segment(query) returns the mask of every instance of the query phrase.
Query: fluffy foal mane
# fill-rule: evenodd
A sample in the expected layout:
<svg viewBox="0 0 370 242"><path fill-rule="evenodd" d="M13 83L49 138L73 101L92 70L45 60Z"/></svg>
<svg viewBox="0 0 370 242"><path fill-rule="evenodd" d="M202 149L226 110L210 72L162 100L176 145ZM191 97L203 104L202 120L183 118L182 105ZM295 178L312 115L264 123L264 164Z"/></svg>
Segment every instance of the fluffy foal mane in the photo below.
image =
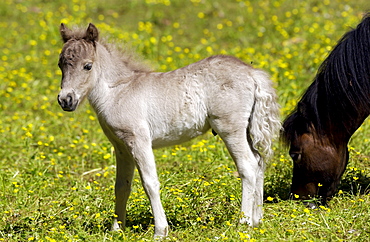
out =
<svg viewBox="0 0 370 242"><path fill-rule="evenodd" d="M330 141L334 141L334 136L329 132L334 128L338 130L344 129L343 131L350 135L360 126L363 121L370 113L370 13L367 13L364 17L359 25L345 34L320 66L312 84L308 88L299 102L296 108L286 119L283 124L284 130L282 134L283 141L288 145L299 136L306 132L311 131L320 141L320 137L326 136Z"/></svg>
<svg viewBox="0 0 370 242"><path fill-rule="evenodd" d="M129 69L138 72L150 72L153 70L149 66L143 59L142 57L133 50L131 46L124 45L115 41L108 40L110 36L106 36L102 38L100 36L100 33L97 33L99 36L98 42L107 49L109 53L111 53L112 57L116 59L116 63L120 63ZM66 43L68 40L86 40L87 38L86 28L77 26L74 26L70 29L68 29L66 34L70 38L67 40L63 39Z"/></svg>

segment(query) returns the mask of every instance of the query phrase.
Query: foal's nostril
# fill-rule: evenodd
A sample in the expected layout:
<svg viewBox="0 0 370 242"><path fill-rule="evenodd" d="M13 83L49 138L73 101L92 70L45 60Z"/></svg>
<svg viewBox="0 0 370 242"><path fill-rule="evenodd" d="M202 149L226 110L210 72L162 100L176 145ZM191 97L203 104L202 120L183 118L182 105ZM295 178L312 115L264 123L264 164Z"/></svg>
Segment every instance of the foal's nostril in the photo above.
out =
<svg viewBox="0 0 370 242"><path fill-rule="evenodd" d="M58 104L61 105L60 95L58 95L57 98Z"/></svg>
<svg viewBox="0 0 370 242"><path fill-rule="evenodd" d="M71 94L67 94L66 101L66 103L68 107L72 107L73 103L73 99Z"/></svg>

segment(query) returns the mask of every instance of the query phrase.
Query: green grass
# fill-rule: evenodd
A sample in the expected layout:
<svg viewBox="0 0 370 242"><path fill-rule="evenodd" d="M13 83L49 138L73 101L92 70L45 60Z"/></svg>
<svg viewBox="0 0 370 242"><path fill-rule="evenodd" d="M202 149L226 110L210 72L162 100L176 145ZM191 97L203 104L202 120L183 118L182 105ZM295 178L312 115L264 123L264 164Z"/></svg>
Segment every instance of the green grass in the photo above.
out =
<svg viewBox="0 0 370 242"><path fill-rule="evenodd" d="M97 1L76 0L65 2L60 0L52 1L33 0L29 1L4 0L0 4L0 241L151 241L153 234L153 220L148 201L137 174L128 206L128 225L124 232L110 232L109 228L114 211L114 181L115 171L114 152L99 126L94 114L89 105L84 105L75 113L63 113L57 103L61 74L57 66L58 56L62 46L58 30L60 23L85 26L90 22L96 24L102 35L122 45L129 45L158 71L170 71L214 54L226 54L233 55L270 73L278 91L282 119L292 110L301 94L310 83L318 67L341 36L360 21L362 15L370 6L367 0L348 1L350 0L296 1L292 0L260 1L179 0ZM219 138L208 134L188 143L155 151L161 185L161 196L171 228L168 241L367 241L370 235L369 208L370 204L369 185L370 174L369 147L370 121L366 122L353 137L350 146L351 158L338 193L327 208L308 210L300 202L288 200L293 165L285 149L276 141L274 158L269 162L265 180L264 222L258 229L237 224L240 202L240 184L235 167Z"/></svg>

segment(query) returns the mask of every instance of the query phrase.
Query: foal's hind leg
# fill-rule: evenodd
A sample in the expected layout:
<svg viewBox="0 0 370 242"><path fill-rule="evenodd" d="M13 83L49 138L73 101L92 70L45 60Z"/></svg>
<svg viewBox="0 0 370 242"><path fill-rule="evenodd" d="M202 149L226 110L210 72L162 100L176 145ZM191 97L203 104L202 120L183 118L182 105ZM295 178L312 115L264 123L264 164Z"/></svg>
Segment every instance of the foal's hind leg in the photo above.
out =
<svg viewBox="0 0 370 242"><path fill-rule="evenodd" d="M247 140L246 124L233 129L233 124L228 123L224 126L219 124L216 130L225 143L225 144L237 167L242 185L242 199L241 210L242 216L240 220L241 223L247 223L251 226L257 226L262 216L262 198L261 196L263 192L263 169L260 167L259 162L251 148Z"/></svg>
<svg viewBox="0 0 370 242"><path fill-rule="evenodd" d="M126 219L126 207L129 196L130 195L133 176L134 174L135 164L131 155L126 151L126 147L119 146L115 146L116 156L116 171L115 194L116 198L115 207L115 213L117 217L113 220L112 230L115 231L125 227Z"/></svg>
<svg viewBox="0 0 370 242"><path fill-rule="evenodd" d="M247 133L247 138L249 147L252 151L258 163L258 167L256 173L256 182L255 197L253 209L254 219L253 223L254 225L258 225L261 221L262 220L263 210L262 206L263 202L263 196L264 178L265 166L264 161L260 154L258 150L256 150L252 145L252 141L253 143L251 136Z"/></svg>
<svg viewBox="0 0 370 242"><path fill-rule="evenodd" d="M256 226L261 223L262 218L263 214L263 196L264 176L264 172L265 170L263 161L260 156L256 153L254 153L258 163L259 163L256 174L256 181L255 196L253 210L253 226Z"/></svg>

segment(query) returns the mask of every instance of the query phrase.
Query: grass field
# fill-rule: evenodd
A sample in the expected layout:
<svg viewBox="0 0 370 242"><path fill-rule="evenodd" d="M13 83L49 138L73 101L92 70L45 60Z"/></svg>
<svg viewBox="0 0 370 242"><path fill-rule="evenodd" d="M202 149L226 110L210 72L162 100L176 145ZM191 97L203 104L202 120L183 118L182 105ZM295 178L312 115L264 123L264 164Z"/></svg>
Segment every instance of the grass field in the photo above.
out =
<svg viewBox="0 0 370 242"><path fill-rule="evenodd" d="M124 232L110 232L109 228L114 212L114 188L115 170L114 151L100 128L95 115L87 103L75 113L63 113L56 100L62 75L56 64L62 45L58 31L60 23L85 26L92 21L100 30L102 36L133 49L157 71L173 70L214 54L226 54L235 56L270 73L278 91L282 120L293 109L302 93L311 82L320 64L342 35L360 22L362 16L370 7L369 0L324 0L320 1L270 0L251 1L189 0L86 1L2 0L0 7L0 241L151 241L153 234L153 220L148 201L137 174L128 206L128 225ZM237 224L240 204L240 182L233 163L220 139L209 134L182 145L155 151L161 187L162 201L171 226L168 241L370 241L370 198L369 191L370 169L370 120L366 122L353 137L349 147L351 158L338 193L327 208L309 210L300 203L288 199L292 170L292 163L285 148L276 139L274 156L268 165L265 180L264 222L259 228L252 228Z"/></svg>

